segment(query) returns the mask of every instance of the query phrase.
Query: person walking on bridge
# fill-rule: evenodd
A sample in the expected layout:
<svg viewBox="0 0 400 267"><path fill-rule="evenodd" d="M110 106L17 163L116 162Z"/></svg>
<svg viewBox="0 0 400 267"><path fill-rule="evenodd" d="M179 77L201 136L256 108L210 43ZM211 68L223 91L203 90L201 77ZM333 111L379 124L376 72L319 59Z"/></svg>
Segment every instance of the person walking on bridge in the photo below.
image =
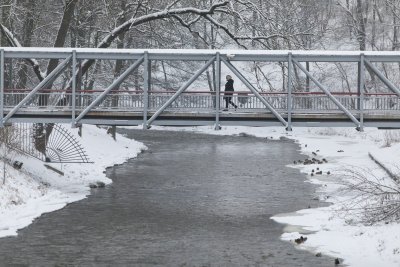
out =
<svg viewBox="0 0 400 267"><path fill-rule="evenodd" d="M224 98L226 105L226 106L224 110L225 111L229 110L228 109L229 104L233 105L235 108L236 109L237 109L237 105L232 102L232 97L234 90L234 86L233 88L234 81L230 75L227 75L226 78L227 81L225 85L225 91Z"/></svg>

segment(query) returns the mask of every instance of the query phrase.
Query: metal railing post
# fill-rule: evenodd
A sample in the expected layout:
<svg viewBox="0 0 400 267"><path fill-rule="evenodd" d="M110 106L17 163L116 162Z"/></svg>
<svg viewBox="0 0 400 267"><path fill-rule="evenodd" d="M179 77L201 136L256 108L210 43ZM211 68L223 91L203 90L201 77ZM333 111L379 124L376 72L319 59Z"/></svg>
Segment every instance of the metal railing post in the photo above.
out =
<svg viewBox="0 0 400 267"><path fill-rule="evenodd" d="M1 114L0 127L3 127L4 107L4 49L1 49L0 52L0 110Z"/></svg>
<svg viewBox="0 0 400 267"><path fill-rule="evenodd" d="M215 109L215 125L214 129L216 130L220 130L219 120L220 110L220 95L221 75L221 67L220 54L218 51L216 54L216 66L215 85L215 104L216 102Z"/></svg>
<svg viewBox="0 0 400 267"><path fill-rule="evenodd" d="M287 126L286 130L288 131L292 131L292 54L290 51L288 54L288 75L287 88L288 92L287 99L287 122Z"/></svg>
<svg viewBox="0 0 400 267"><path fill-rule="evenodd" d="M359 78L359 89L358 87L359 93L359 106L360 118L360 122L359 131L363 131L364 113L364 96L365 76L365 70L364 55L365 54L361 53L360 58Z"/></svg>
<svg viewBox="0 0 400 267"><path fill-rule="evenodd" d="M71 98L72 106L72 127L74 128L76 125L75 119L76 113L76 81L76 66L77 62L76 57L76 50L73 50L72 53L72 94Z"/></svg>
<svg viewBox="0 0 400 267"><path fill-rule="evenodd" d="M148 51L145 51L144 54L144 69L143 73L144 85L143 106L143 128L144 130L148 128L147 125L148 110L149 100L149 83L150 85L149 76L149 70L150 72L149 64Z"/></svg>

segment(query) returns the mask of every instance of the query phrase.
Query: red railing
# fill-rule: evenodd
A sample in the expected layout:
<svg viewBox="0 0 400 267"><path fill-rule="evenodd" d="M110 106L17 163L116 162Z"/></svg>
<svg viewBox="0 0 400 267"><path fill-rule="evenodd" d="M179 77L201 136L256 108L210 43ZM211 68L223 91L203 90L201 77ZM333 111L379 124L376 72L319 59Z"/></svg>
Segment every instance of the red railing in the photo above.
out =
<svg viewBox="0 0 400 267"><path fill-rule="evenodd" d="M72 90L60 89L43 89L38 92L43 93L72 93ZM144 93L144 91L140 89L141 90L113 90L109 93L112 94L120 93L139 94ZM325 95L325 92L292 92L292 95L306 96L307 95ZM4 93L27 93L31 92L31 89L4 89ZM344 96L360 96L360 94L356 92L329 92L333 95ZM147 92L150 94L171 94L176 93L176 91L170 90L154 90ZM397 94L393 93L364 93L365 96L397 96ZM185 91L182 93L201 94L210 94L215 95L215 91ZM77 94L82 93L86 94L93 93L101 93L105 90L86 90L77 90L76 92ZM260 95L287 95L287 92L259 92ZM252 91L234 91L233 94L242 95L242 96L249 95L253 95ZM220 91L221 96L226 93L225 91Z"/></svg>

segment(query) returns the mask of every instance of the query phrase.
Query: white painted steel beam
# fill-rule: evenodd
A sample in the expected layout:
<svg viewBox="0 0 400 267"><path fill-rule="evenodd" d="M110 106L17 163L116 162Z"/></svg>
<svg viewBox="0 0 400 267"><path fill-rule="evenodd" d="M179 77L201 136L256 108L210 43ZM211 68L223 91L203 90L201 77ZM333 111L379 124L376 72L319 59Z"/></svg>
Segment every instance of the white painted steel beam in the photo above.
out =
<svg viewBox="0 0 400 267"><path fill-rule="evenodd" d="M358 87L359 97L358 102L359 108L358 106L360 117L360 131L364 131L364 96L365 76L365 67L364 62L365 64L365 59L364 54L361 54L361 60L359 64L359 74L358 72L359 78L359 89Z"/></svg>
<svg viewBox="0 0 400 267"><path fill-rule="evenodd" d="M360 55L364 53L370 62L400 62L400 54L396 51L332 51L288 50L227 50L175 49L114 49L84 48L38 48L4 47L5 54L5 58L42 58L46 59L57 58L65 58L72 54L72 50L76 50L78 60L87 59L109 60L128 59L140 59L146 50L149 55L149 60L198 61L203 61L207 60L218 52L221 56L230 58L230 61L249 61L288 62L288 53L292 53L298 62L360 62Z"/></svg>
<svg viewBox="0 0 400 267"><path fill-rule="evenodd" d="M77 84L76 69L77 60L76 55L76 50L73 50L72 59L72 100L71 98L72 106L72 127L75 127L76 123L75 119L76 115L76 86Z"/></svg>
<svg viewBox="0 0 400 267"><path fill-rule="evenodd" d="M288 131L292 131L292 70L293 66L292 59L292 53L289 53L288 58L288 72L287 89L288 93L287 98L287 110L288 116L287 121L288 125L286 129Z"/></svg>
<svg viewBox="0 0 400 267"><path fill-rule="evenodd" d="M216 73L215 78L216 78L215 83L215 101L216 105L215 110L215 124L214 128L215 130L219 130L220 128L219 122L220 110L220 98L221 78L221 62L220 53L217 52L216 57L216 70L215 68Z"/></svg>
<svg viewBox="0 0 400 267"><path fill-rule="evenodd" d="M148 54L146 51L144 54L144 70L143 74L144 86L143 107L143 129L147 129L147 122L148 110L149 100L150 80L150 70L151 72L149 57L148 59Z"/></svg>

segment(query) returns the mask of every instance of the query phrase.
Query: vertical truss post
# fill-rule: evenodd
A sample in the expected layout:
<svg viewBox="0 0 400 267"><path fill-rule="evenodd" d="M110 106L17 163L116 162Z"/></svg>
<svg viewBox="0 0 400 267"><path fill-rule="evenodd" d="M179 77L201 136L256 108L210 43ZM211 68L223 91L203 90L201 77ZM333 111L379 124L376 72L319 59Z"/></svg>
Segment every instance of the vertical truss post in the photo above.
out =
<svg viewBox="0 0 400 267"><path fill-rule="evenodd" d="M76 74L76 66L77 62L76 57L76 50L73 50L72 53L72 94L71 98L72 106L72 127L75 127L76 125L75 121L76 111L76 87L77 83Z"/></svg>
<svg viewBox="0 0 400 267"><path fill-rule="evenodd" d="M1 49L0 52L0 112L1 114L0 127L3 127L4 106L4 49Z"/></svg>
<svg viewBox="0 0 400 267"><path fill-rule="evenodd" d="M217 130L221 129L220 128L219 124L220 106L220 95L221 75L221 67L220 54L218 51L216 54L216 64L215 73L216 71L214 78L215 76L214 84L215 88L214 93L215 91L215 104L216 102L215 109L215 125L214 129Z"/></svg>
<svg viewBox="0 0 400 267"><path fill-rule="evenodd" d="M149 70L150 72L149 64L148 51L145 51L144 54L144 70L143 74L144 84L143 103L143 128L144 130L147 129L148 106L149 102L149 89L150 79Z"/></svg>
<svg viewBox="0 0 400 267"><path fill-rule="evenodd" d="M286 130L288 131L292 131L292 54L290 51L288 54L288 75L287 88L288 92L287 97L287 126Z"/></svg>
<svg viewBox="0 0 400 267"><path fill-rule="evenodd" d="M365 72L364 55L362 52L360 56L359 71L359 79L358 98L359 98L358 102L358 106L360 114L360 122L359 131L363 131L364 115L364 96L365 76Z"/></svg>

